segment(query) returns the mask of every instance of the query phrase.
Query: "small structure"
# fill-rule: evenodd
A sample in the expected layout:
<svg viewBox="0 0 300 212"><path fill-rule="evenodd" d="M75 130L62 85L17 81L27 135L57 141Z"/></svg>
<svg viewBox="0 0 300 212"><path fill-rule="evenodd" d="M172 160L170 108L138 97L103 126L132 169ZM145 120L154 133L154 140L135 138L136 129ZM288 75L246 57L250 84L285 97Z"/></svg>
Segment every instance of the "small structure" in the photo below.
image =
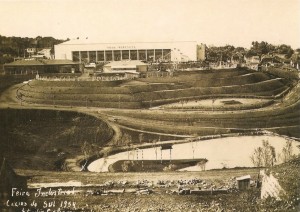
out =
<svg viewBox="0 0 300 212"><path fill-rule="evenodd" d="M249 63L258 64L260 61L260 57L258 56L251 56L249 57L245 56L244 59L246 62L246 63L251 64Z"/></svg>
<svg viewBox="0 0 300 212"><path fill-rule="evenodd" d="M251 69L254 70L258 71L256 70L258 70L258 66L260 62L260 57L258 56L254 56L246 57L245 55L244 59L246 62L246 66Z"/></svg>
<svg viewBox="0 0 300 212"><path fill-rule="evenodd" d="M42 58L53 59L52 55L51 57L51 48L45 48L43 49L42 49L36 53L39 55L42 55L44 57Z"/></svg>
<svg viewBox="0 0 300 212"><path fill-rule="evenodd" d="M139 60L127 60L125 61L114 61L107 64L103 66L103 72L106 73L138 73L136 72L142 73L147 71L148 64L142 62Z"/></svg>
<svg viewBox="0 0 300 212"><path fill-rule="evenodd" d="M51 48L45 48L43 49L42 49L36 52L36 54L31 55L31 58L42 59L51 59Z"/></svg>
<svg viewBox="0 0 300 212"><path fill-rule="evenodd" d="M250 185L250 181L251 177L250 175L247 175L243 176L236 178L237 184L237 188L240 190L245 190L249 189Z"/></svg>

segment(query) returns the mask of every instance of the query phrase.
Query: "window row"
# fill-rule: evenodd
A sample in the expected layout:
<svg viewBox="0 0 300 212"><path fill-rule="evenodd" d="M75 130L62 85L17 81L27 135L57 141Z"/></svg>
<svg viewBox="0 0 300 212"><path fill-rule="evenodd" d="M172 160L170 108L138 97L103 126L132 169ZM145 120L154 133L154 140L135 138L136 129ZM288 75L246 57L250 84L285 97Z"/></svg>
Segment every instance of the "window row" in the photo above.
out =
<svg viewBox="0 0 300 212"><path fill-rule="evenodd" d="M117 61L130 59L131 60L135 60L156 61L171 61L171 50L169 49L150 49L148 50L118 50L96 51L76 51L72 52L72 60L75 62L91 63L101 61Z"/></svg>

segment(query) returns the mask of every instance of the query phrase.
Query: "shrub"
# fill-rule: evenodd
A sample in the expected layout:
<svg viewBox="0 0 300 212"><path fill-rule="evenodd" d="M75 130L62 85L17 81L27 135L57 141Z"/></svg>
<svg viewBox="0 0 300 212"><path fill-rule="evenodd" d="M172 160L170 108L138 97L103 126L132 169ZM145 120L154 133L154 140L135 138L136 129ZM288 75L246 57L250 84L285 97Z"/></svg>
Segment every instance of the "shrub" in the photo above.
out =
<svg viewBox="0 0 300 212"><path fill-rule="evenodd" d="M174 164L170 164L162 169L164 170L162 171L174 171L178 169L178 166Z"/></svg>

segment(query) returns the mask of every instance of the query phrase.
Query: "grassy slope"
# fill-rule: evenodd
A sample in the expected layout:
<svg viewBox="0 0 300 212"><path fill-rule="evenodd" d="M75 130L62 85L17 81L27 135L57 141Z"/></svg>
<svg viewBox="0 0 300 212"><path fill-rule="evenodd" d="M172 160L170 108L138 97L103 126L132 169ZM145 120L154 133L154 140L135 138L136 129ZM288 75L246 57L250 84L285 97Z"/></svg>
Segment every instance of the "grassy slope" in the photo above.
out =
<svg viewBox="0 0 300 212"><path fill-rule="evenodd" d="M273 167L271 170L275 176L279 181L280 185L282 186L286 193L283 197L284 200L289 201L291 205L296 206L294 205L298 206L298 210L300 210L300 198L299 200L300 194L300 157L298 157L286 163Z"/></svg>
<svg viewBox="0 0 300 212"><path fill-rule="evenodd" d="M140 211L152 208L155 211L165 210L168 211L219 211L217 210L233 211L298 211L299 207L299 182L300 177L299 173L299 158L292 161L272 168L272 170L287 193L286 197L281 201L277 201L273 199L260 200L260 190L255 188L249 190L244 192L234 192L229 194L225 194L198 196L189 195L185 196L181 196L165 193L175 188L164 188L158 189L154 186L155 193L148 195L125 194L106 196L87 196L83 194L70 197L59 197L54 200L69 200L76 201L77 205L89 209L93 209L97 211L112 211L116 210L121 211L133 210ZM218 187L223 185L232 178L250 174L252 179L256 179L260 169L227 169L223 170L215 170L200 172L189 172L188 175L184 172L156 172L150 174L146 172L126 173L75 173L71 175L67 172L52 172L25 170L17 170L17 173L26 176L32 176L30 184L41 183L79 181L84 185L88 184L95 185L104 184L111 181L115 184L111 188L120 188L117 182L127 181L131 188L137 188L136 182L145 180L153 182L155 186L157 181L164 181L168 182L181 180L198 179L205 180L208 184L212 184ZM42 201L50 198L41 198L36 201Z"/></svg>
<svg viewBox="0 0 300 212"><path fill-rule="evenodd" d="M116 82L98 81L94 81L87 83L83 81L69 81L65 82L55 81L51 82L47 81L37 81L31 82L28 86L24 86L21 90L24 100L32 103L45 104L52 104L72 106L90 106L116 108L139 108L153 106L171 102L177 102L181 99L197 99L203 96L243 96L247 95L258 96L264 96L266 97L276 95L288 88L285 80L274 78L262 73L252 72L242 69L240 70L214 70L186 73L177 72L173 77L136 79L136 81L120 81Z"/></svg>
<svg viewBox="0 0 300 212"><path fill-rule="evenodd" d="M30 79L34 79L35 77L35 75L30 75L31 74L27 75L0 75L0 93L2 92L9 87L15 84L22 83L20 82L26 81Z"/></svg>
<svg viewBox="0 0 300 212"><path fill-rule="evenodd" d="M112 138L113 131L107 124L100 120L87 115L74 112L68 112L44 110L23 110L1 109L0 114L1 123L0 124L0 155L4 155L12 164L16 168L24 168L50 170L60 169L65 158L71 158L76 156L82 154L81 148L86 141L92 147L95 152Z"/></svg>
<svg viewBox="0 0 300 212"><path fill-rule="evenodd" d="M175 102L182 100L217 97L242 97L246 96L253 97L260 97L273 99L274 96L286 90L291 84L286 80L282 79L260 72L254 72L243 69L235 70L210 70L198 72L176 72L173 77L159 77L141 78L134 81L102 82L95 81L87 83L79 81L73 82L64 82L34 81L27 86L24 86L21 91L25 96L25 101L33 103L37 103L53 105L80 106L90 106L112 108L130 108L135 110L112 110L104 113L113 116L117 116L119 125L135 129L161 133L185 135L191 135L195 134L202 135L218 134L230 132L232 128L250 129L263 128L282 134L291 136L300 137L299 120L299 85L281 101L276 102L277 106L273 105L265 107L265 110L247 110L239 112L213 112L209 111L203 112L168 111L142 110L137 112L136 109L146 107ZM135 138L137 137L132 129L130 133ZM259 104L252 107L261 108ZM158 136L154 136L153 139L158 139Z"/></svg>
<svg viewBox="0 0 300 212"><path fill-rule="evenodd" d="M156 131L168 133L178 133L191 134L196 133L202 136L206 132L211 133L213 129L221 131L226 131L226 129L235 128L255 129L260 128L267 129L279 133L300 138L300 124L299 120L300 114L300 84L297 84L282 100L274 105L261 110L226 112L203 112L162 110L141 110L138 112L131 110L115 110L105 111L105 113L119 118L117 122L121 125L128 126L138 129L146 129L150 131Z"/></svg>
<svg viewBox="0 0 300 212"><path fill-rule="evenodd" d="M204 197L198 196L184 196L184 197L162 193L158 195L140 196L133 195L129 196L87 197L80 195L74 198L81 206L88 204L90 208L102 211L110 211L114 209L125 210L132 209L148 209L150 206L157 210L161 209L178 211L200 209L204 211L216 211L220 208L230 211L258 211L262 210L273 211L278 208L282 207L282 211L288 211L284 202L279 205L274 202L270 202L259 204L258 196L259 196L258 190L248 192L234 193L226 196L222 195ZM71 119L65 118L53 118L61 116L56 114L52 117L44 116L44 113L37 115L36 111L30 115L21 116L14 112L15 115L6 116L7 110L1 111L1 123L5 123L11 130L1 128L8 141L19 141L20 146L16 145L17 152L24 153L24 149L21 145L23 141L32 143L29 147L41 148L41 152L40 157L33 159L45 159L44 163L49 169L49 160L44 150L54 148L51 142L59 141L59 147L65 141L74 141L69 137L72 135L79 138L93 140L95 128L87 129L87 132L91 132L90 139L88 133L82 134L82 129L89 125L97 124L98 120L91 119L77 114L77 118L74 119L73 113ZM188 118L187 124L192 120L204 120L205 125L211 123L216 125L220 120L229 121L221 123L225 126L230 123L236 124L252 122L254 127L260 122L273 126L291 123L299 124L299 94L297 86L296 92L292 92L284 98L283 102L276 110L256 111L245 113L216 113L212 114L159 112L145 111L140 115L144 117L143 123L146 122L150 125L152 130L158 130L154 126L156 122L149 122L149 120L168 120L173 123L179 117L185 126L184 119ZM18 173L29 176L33 176L30 182L66 182L72 180L80 181L85 184L90 183L103 183L109 180L116 181L129 179L134 182L141 179L158 180L156 179L175 180L187 177L186 173L174 173L172 172L167 175L160 173L124 173L111 174L107 173L101 174L87 173L50 172L27 170L18 170ZM248 174L256 177L258 170L252 169L250 170L230 170L212 171L189 173L189 178L198 178L207 179L215 182L219 182L230 177ZM276 168L278 173L283 176L281 180L285 188L297 188L292 191L298 198L299 181L294 181L299 178L299 163L288 166L284 165ZM138 113L131 111L114 111L109 114L135 118ZM35 168L28 160L33 157L25 154L25 158L22 165L26 167ZM182 128L182 124L176 125L170 125L176 130ZM10 151L8 145L0 148L0 150ZM69 129L74 129L78 128L75 134L69 133ZM45 120L33 120L32 117L43 117ZM46 146L39 146L43 140ZM52 157L57 159L57 151ZM21 161L11 160L16 164ZM67 151L72 151L69 145ZM133 126L139 128L139 124ZM188 128L184 132L190 132ZM33 151L26 148L25 151ZM7 153L13 156L12 152ZM79 139L79 143L84 140ZM14 121L10 120L11 117Z"/></svg>
<svg viewBox="0 0 300 212"><path fill-rule="evenodd" d="M109 182L115 183L110 189L119 188L118 182L123 181L127 181L131 189L137 188L137 181L146 180L154 183L153 189L155 193L148 195L124 194L104 196L86 196L84 192L82 194L69 197L60 196L54 199L57 201L66 200L76 201L77 206L83 207L86 209L93 209L97 211L141 211L151 209L154 211L214 211L222 210L229 211L257 211L265 206L258 204L259 200L259 189L253 189L246 192L234 192L229 194L225 194L198 196L190 195L184 196L180 196L176 194L169 194L165 191L178 190L175 183L175 187L165 188L158 188L156 182L161 181L169 182L174 181L196 179L205 180L208 184L212 184L218 187L226 184L236 177L250 174L253 179L257 179L258 169L240 169L236 170L227 170L196 172L189 172L188 175L184 172L168 172L168 175L164 172L152 173L150 174L145 172L133 173L76 173L71 175L65 172L49 172L37 171L33 172L28 170L17 170L17 173L24 175L32 175L31 183L45 183L58 182L79 181L85 184L103 184ZM37 201L50 200L55 198L38 198Z"/></svg>

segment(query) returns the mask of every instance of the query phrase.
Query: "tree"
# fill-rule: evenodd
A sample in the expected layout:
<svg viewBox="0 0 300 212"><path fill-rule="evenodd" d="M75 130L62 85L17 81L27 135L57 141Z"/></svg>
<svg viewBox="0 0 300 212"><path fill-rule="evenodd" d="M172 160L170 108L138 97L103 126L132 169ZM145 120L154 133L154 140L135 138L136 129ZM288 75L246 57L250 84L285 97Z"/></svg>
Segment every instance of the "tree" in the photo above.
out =
<svg viewBox="0 0 300 212"><path fill-rule="evenodd" d="M286 162L290 160L294 157L293 152L292 141L288 140L287 139L285 146L283 148L281 153L279 157L280 158L282 162Z"/></svg>
<svg viewBox="0 0 300 212"><path fill-rule="evenodd" d="M264 41L260 42L256 41L254 41L253 40L252 45L250 49L247 53L246 55L249 57L250 56L260 56L264 54L267 54L275 50L275 46Z"/></svg>
<svg viewBox="0 0 300 212"><path fill-rule="evenodd" d="M144 134L142 133L140 133L139 136L139 141L141 144L144 138Z"/></svg>
<svg viewBox="0 0 300 212"><path fill-rule="evenodd" d="M128 172L130 169L130 161L124 161L121 165L121 166L123 172Z"/></svg>
<svg viewBox="0 0 300 212"><path fill-rule="evenodd" d="M94 150L93 146L89 143L90 142L84 141L83 145L81 146L81 150L84 155L84 158L87 162L88 157L93 153L93 148Z"/></svg>
<svg viewBox="0 0 300 212"><path fill-rule="evenodd" d="M82 152L84 155L86 159L89 154L91 150L91 148L89 147L91 147L87 141L84 141L83 145L81 147Z"/></svg>
<svg viewBox="0 0 300 212"><path fill-rule="evenodd" d="M198 165L200 167L202 171L205 171L206 165L206 163L209 161L206 159L204 159L200 161L197 163L197 167Z"/></svg>
<svg viewBox="0 0 300 212"><path fill-rule="evenodd" d="M275 51L280 54L286 54L288 58L290 58L294 52L292 48L290 48L292 47L284 44L283 44L279 46L278 46Z"/></svg>
<svg viewBox="0 0 300 212"><path fill-rule="evenodd" d="M254 166L259 167L263 166L262 163L263 165L262 160L262 149L263 148L259 147L258 148L254 150L254 152L252 156L250 156L250 158Z"/></svg>
<svg viewBox="0 0 300 212"><path fill-rule="evenodd" d="M218 62L219 61L223 61L225 62L230 60L235 51L235 47L230 45L226 45L226 46L217 47L213 46L206 49L206 56L208 61Z"/></svg>
<svg viewBox="0 0 300 212"><path fill-rule="evenodd" d="M132 139L130 135L126 133L124 133L122 137L122 139L124 146L128 147L127 148L128 155L128 159L129 161L129 157L130 151L129 153L131 142L132 144Z"/></svg>
<svg viewBox="0 0 300 212"><path fill-rule="evenodd" d="M253 154L250 157L251 160L254 166L259 167L269 167L273 166L276 161L276 152L274 147L270 145L268 140L263 140L263 144L262 147L259 147L255 149Z"/></svg>
<svg viewBox="0 0 300 212"><path fill-rule="evenodd" d="M39 36L35 38L31 38L25 37L26 38L18 37L9 37L1 36L0 34L0 53L1 51L0 58L0 64L11 62L12 62L15 57L24 57L29 55L26 51L27 48L36 48L40 49L45 48L51 48L51 54L55 53L54 52L54 45L64 42L64 40L59 40L52 37L43 37Z"/></svg>

